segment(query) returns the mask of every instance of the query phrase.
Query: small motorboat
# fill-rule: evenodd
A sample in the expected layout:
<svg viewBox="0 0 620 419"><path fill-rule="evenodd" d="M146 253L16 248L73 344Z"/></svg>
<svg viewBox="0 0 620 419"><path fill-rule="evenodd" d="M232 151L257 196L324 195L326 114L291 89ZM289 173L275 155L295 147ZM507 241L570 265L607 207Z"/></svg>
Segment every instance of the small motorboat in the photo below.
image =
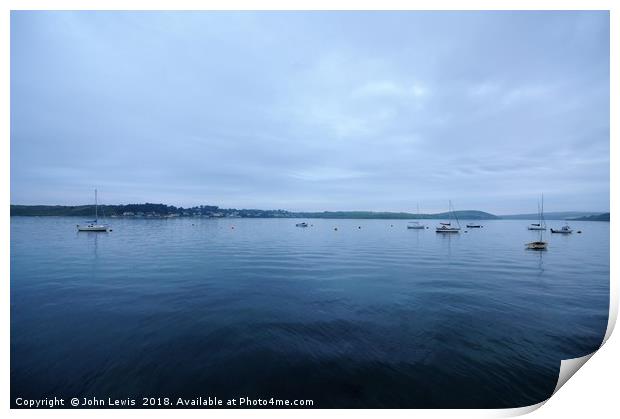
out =
<svg viewBox="0 0 620 419"><path fill-rule="evenodd" d="M413 222L408 222L407 227L407 229L425 229L425 226L421 224L417 221L411 221Z"/></svg>
<svg viewBox="0 0 620 419"><path fill-rule="evenodd" d="M552 228L550 229L551 233L572 234L572 229L567 224L559 229L554 229Z"/></svg>
<svg viewBox="0 0 620 419"><path fill-rule="evenodd" d="M465 227L470 228L482 228L482 225L479 224L469 223L465 225L467 226Z"/></svg>
<svg viewBox="0 0 620 419"><path fill-rule="evenodd" d="M304 222L299 223L295 224L297 228L298 227L308 227L308 223Z"/></svg>

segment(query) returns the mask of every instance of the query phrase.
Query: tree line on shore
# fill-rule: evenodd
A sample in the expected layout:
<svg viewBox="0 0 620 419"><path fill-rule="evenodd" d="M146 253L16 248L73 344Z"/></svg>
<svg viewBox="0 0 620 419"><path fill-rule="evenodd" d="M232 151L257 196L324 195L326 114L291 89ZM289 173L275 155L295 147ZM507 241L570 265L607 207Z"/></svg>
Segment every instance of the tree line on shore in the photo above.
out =
<svg viewBox="0 0 620 419"><path fill-rule="evenodd" d="M221 208L213 205L203 205L186 208L163 204L145 203L143 204L111 205L99 205L98 210L99 217L186 217L190 216L213 217L274 218L347 218L370 219L378 218L385 219L422 219L447 217L449 213L431 214L416 214L404 212L343 211L303 212L295 212L278 209L274 210ZM95 211L94 205L69 206L53 205L11 205L10 216L69 216L92 217ZM461 218L474 219L498 219L495 215L481 211L456 211L456 215Z"/></svg>
<svg viewBox="0 0 620 419"><path fill-rule="evenodd" d="M273 210L223 208L213 205L201 205L187 208L157 203L146 203L142 204L112 205L98 205L98 217L208 217L212 218L227 217L256 218L307 218L354 219L438 219L449 218L450 214L446 212L434 214L419 214L404 212L343 211L301 212L288 211L280 209ZM11 216L76 216L90 218L94 217L95 209L94 205L67 206L57 205L11 205L10 210ZM462 210L453 212L459 219L476 220L511 219L536 219L537 214L522 214L497 216L484 211L472 210ZM569 212L545 213L545 219L584 221L609 221L610 217L609 212L601 213Z"/></svg>

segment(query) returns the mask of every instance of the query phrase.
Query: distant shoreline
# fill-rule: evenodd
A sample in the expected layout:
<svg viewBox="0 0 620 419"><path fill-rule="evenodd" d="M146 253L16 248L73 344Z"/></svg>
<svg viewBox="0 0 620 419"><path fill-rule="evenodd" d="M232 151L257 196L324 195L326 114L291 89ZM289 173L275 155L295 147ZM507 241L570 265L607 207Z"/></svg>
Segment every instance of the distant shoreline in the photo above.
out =
<svg viewBox="0 0 620 419"><path fill-rule="evenodd" d="M450 217L450 213L446 212L433 214L418 214L403 212L345 211L299 212L282 210L238 209L226 209L210 205L203 205L190 208L176 207L163 204L146 204L110 205L100 205L97 210L100 218L147 219L198 218L228 219L233 218L294 218L323 219L379 219L400 220L445 219ZM10 205L10 216L67 216L87 218L93 218L95 213L94 205L71 206L53 205ZM609 221L609 212L575 212L575 211L545 213L545 219L550 220L587 221ZM529 220L538 218L538 214L522 214L498 216L487 212L476 210L462 210L453 212L459 219L468 220L481 220L518 219Z"/></svg>

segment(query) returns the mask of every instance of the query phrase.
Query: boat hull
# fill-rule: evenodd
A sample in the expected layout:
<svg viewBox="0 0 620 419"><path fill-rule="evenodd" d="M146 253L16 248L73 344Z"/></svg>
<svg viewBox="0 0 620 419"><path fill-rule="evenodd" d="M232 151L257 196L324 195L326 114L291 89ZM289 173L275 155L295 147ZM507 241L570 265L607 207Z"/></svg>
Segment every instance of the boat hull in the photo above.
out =
<svg viewBox="0 0 620 419"><path fill-rule="evenodd" d="M546 227L528 227L528 230L539 231L546 231Z"/></svg>
<svg viewBox="0 0 620 419"><path fill-rule="evenodd" d="M546 250L547 248L547 243L545 242L531 242L526 245L528 249L533 250Z"/></svg>
<svg viewBox="0 0 620 419"><path fill-rule="evenodd" d="M407 229L425 229L425 227L423 226L407 226Z"/></svg>
<svg viewBox="0 0 620 419"><path fill-rule="evenodd" d="M77 225L77 230L80 231L101 232L105 232L109 231L109 227L105 225Z"/></svg>
<svg viewBox="0 0 620 419"><path fill-rule="evenodd" d="M550 229L551 233L568 234L572 234L572 230L562 230Z"/></svg>
<svg viewBox="0 0 620 419"><path fill-rule="evenodd" d="M460 229L450 228L444 228L446 229L441 228L437 228L436 231L438 233L459 233L460 231Z"/></svg>

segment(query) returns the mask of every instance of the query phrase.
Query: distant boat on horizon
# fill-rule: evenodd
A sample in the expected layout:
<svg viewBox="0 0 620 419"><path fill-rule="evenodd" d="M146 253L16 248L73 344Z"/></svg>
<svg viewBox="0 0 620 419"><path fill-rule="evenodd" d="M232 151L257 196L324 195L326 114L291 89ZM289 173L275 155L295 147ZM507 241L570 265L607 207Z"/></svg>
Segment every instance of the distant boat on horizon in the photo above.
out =
<svg viewBox="0 0 620 419"><path fill-rule="evenodd" d="M98 208L97 193L97 189L95 189L95 219L91 221L86 221L85 224L77 224L77 230L80 231L101 232L105 232L109 231L109 226L106 224L98 224Z"/></svg>
<svg viewBox="0 0 620 419"><path fill-rule="evenodd" d="M436 233L459 233L461 228L460 229L460 224L456 215L453 209L451 201L449 201L449 213L450 221L446 222L440 222L440 226L436 227ZM452 226L452 219L456 220L457 227Z"/></svg>

